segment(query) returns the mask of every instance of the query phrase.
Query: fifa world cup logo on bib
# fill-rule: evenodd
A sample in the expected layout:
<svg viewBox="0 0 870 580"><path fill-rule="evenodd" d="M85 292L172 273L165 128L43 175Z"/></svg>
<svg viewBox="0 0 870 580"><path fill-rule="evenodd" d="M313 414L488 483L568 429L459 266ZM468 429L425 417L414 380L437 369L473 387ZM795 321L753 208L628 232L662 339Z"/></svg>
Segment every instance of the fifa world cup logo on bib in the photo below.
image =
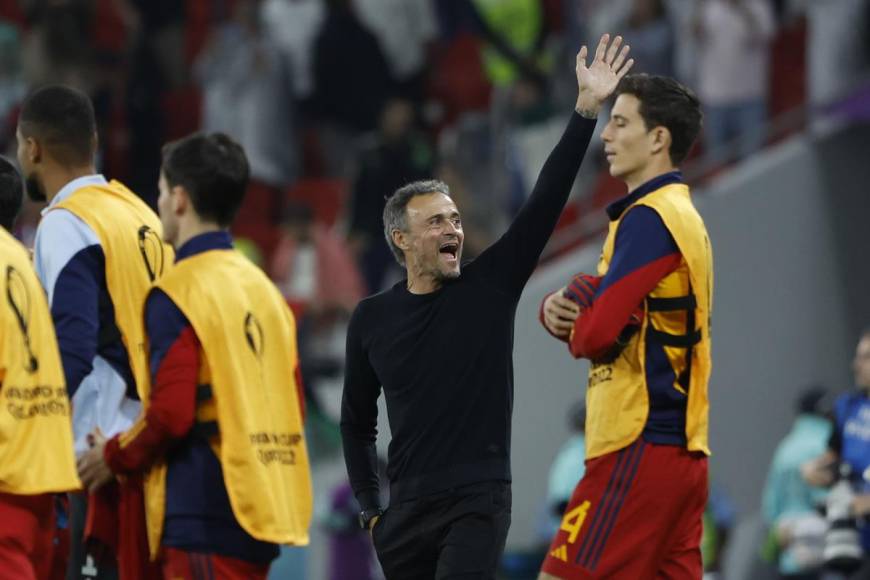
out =
<svg viewBox="0 0 870 580"><path fill-rule="evenodd" d="M264 334L263 329L260 323L252 312L247 312L244 325L247 343L251 350L258 359L262 359L264 348Z"/></svg>
<svg viewBox="0 0 870 580"><path fill-rule="evenodd" d="M31 311L31 299L28 288L22 276L13 266L9 265L6 271L6 296L8 304L15 316L22 334L25 353L24 362L24 369L31 374L35 373L39 367L38 359L32 351L29 329L29 322Z"/></svg>
<svg viewBox="0 0 870 580"><path fill-rule="evenodd" d="M142 225L138 231L138 241L139 249L149 277L150 282L153 282L162 275L164 268L164 247L162 241L156 232L147 225Z"/></svg>

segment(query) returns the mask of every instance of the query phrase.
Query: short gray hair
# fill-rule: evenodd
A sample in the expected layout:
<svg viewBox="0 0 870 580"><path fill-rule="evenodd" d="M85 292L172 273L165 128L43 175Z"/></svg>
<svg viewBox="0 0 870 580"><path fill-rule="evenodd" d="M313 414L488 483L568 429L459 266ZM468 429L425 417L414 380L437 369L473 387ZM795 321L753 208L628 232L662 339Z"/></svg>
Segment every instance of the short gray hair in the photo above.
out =
<svg viewBox="0 0 870 580"><path fill-rule="evenodd" d="M407 205L412 198L421 195L440 193L450 197L450 192L447 184L439 180L422 180L409 183L395 191L387 200L383 213L384 233L388 246L401 266L405 266L404 252L395 243L392 238L392 231L397 230L408 232L407 211Z"/></svg>

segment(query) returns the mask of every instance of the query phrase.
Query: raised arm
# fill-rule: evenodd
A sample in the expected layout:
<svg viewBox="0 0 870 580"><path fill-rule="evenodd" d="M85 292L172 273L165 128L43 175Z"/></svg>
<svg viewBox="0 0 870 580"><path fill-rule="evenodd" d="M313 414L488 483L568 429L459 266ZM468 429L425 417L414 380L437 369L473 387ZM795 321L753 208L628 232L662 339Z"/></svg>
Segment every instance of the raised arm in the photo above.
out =
<svg viewBox="0 0 870 580"><path fill-rule="evenodd" d="M506 233L477 259L477 267L485 269L488 277L511 291L520 292L533 271L564 207L593 133L596 119L604 102L613 93L619 81L633 65L633 60L627 58L629 46L622 47L622 38L617 36L611 44L609 35L605 34L600 41L591 64L587 65L587 48L583 46L577 56L576 67L578 94L575 111L562 137L544 164L531 196L521 209Z"/></svg>

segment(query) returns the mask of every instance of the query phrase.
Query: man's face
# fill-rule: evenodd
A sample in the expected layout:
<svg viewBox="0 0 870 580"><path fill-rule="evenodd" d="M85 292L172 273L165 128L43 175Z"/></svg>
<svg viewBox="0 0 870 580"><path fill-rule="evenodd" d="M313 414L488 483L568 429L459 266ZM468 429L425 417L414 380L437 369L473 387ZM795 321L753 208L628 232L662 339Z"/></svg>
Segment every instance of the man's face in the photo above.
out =
<svg viewBox="0 0 870 580"><path fill-rule="evenodd" d="M175 214L174 199L175 194L171 190L163 172L161 170L158 184L159 190L159 196L157 202L159 215L163 230L163 237L164 241L174 246L178 235L178 222Z"/></svg>
<svg viewBox="0 0 870 580"><path fill-rule="evenodd" d="M870 389L870 336L865 336L859 342L857 346L855 356L853 360L853 368L856 385L865 389Z"/></svg>
<svg viewBox="0 0 870 580"><path fill-rule="evenodd" d="M633 95L621 93L615 101L609 121L602 133L610 174L614 177L625 181L635 174L641 173L650 162L656 147L656 130L648 130L639 112L640 101Z"/></svg>
<svg viewBox="0 0 870 580"><path fill-rule="evenodd" d="M459 212L451 198L441 192L414 196L409 202L406 209L408 229L405 239L410 248L405 249L406 266L417 274L430 275L436 280L443 281L460 277L460 263L464 238Z"/></svg>
<svg viewBox="0 0 870 580"><path fill-rule="evenodd" d="M18 127L16 132L17 148L17 158L24 178L26 194L30 200L37 202L43 202L47 201L47 197L44 184L32 159L38 159L38 145L32 138L28 139L23 135L20 127Z"/></svg>

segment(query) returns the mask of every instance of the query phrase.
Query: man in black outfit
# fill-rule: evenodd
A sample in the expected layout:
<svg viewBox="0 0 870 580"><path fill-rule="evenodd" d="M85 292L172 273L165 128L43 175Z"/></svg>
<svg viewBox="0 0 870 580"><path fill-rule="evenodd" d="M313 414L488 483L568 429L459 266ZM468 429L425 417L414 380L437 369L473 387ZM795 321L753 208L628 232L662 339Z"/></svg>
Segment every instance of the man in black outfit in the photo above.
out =
<svg viewBox="0 0 870 580"><path fill-rule="evenodd" d="M437 181L414 182L396 191L383 210L386 240L408 277L386 291L359 303L350 321L341 420L345 459L353 491L361 506L360 523L370 531L387 579L450 578L494 578L509 528L511 503L510 439L513 398L512 352L515 311L522 291L562 211L593 132L598 111L634 62L627 59L628 45L620 51L621 38L602 36L592 63L586 67L586 46L578 53L576 70L579 90L575 114L543 168L533 192L504 236L460 271L463 234L459 213L445 184ZM383 387L391 430L387 474L390 484L389 509L381 510L376 450L377 400Z"/></svg>

